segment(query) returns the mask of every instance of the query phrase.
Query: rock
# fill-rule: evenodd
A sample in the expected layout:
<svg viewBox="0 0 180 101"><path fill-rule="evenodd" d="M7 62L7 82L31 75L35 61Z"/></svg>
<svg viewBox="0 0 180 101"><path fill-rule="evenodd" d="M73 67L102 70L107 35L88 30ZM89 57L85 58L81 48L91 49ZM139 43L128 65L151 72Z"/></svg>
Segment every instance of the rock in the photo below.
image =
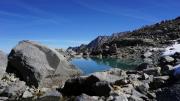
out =
<svg viewBox="0 0 180 101"><path fill-rule="evenodd" d="M141 71L144 69L146 69L150 68L150 64L148 63L144 63L140 64L137 68L136 66L136 70Z"/></svg>
<svg viewBox="0 0 180 101"><path fill-rule="evenodd" d="M173 56L175 58L176 58L180 59L180 52L176 52Z"/></svg>
<svg viewBox="0 0 180 101"><path fill-rule="evenodd" d="M114 53L116 53L114 54L118 53L117 45L115 44L111 45L111 46L109 50L111 54Z"/></svg>
<svg viewBox="0 0 180 101"><path fill-rule="evenodd" d="M0 97L0 101L8 101L8 97Z"/></svg>
<svg viewBox="0 0 180 101"><path fill-rule="evenodd" d="M21 81L17 81L19 82L12 82L8 85L4 86L4 89L2 93L1 91L1 96L10 98L15 100L16 99L19 97L25 92L26 88L25 82Z"/></svg>
<svg viewBox="0 0 180 101"><path fill-rule="evenodd" d="M74 68L70 65L64 56L60 54L56 51L40 44L32 41L21 41L16 47L11 50L11 52L8 57L9 61L8 66L6 70L9 73L14 73L27 83L29 85L33 85L36 87L38 87L41 83L41 82L44 78L49 76L52 75L60 75L65 77L69 77L71 75L75 75L79 73L79 71Z"/></svg>
<svg viewBox="0 0 180 101"><path fill-rule="evenodd" d="M153 60L150 58L144 58L143 61L145 63L150 64L148 65L153 65Z"/></svg>
<svg viewBox="0 0 180 101"><path fill-rule="evenodd" d="M144 74L143 72L142 79L145 80L149 79L149 74L148 76L145 72Z"/></svg>
<svg viewBox="0 0 180 101"><path fill-rule="evenodd" d="M127 70L126 74L135 74L140 73L136 70Z"/></svg>
<svg viewBox="0 0 180 101"><path fill-rule="evenodd" d="M152 53L148 51L146 52L140 57L144 58L148 58L152 56Z"/></svg>
<svg viewBox="0 0 180 101"><path fill-rule="evenodd" d="M113 101L128 101L127 97L123 94L122 95L116 96L115 96Z"/></svg>
<svg viewBox="0 0 180 101"><path fill-rule="evenodd" d="M166 81L171 77L167 76L157 76L159 77L154 77L153 80L154 81L150 83L150 87L151 89L155 89L162 88L162 87L167 85L164 85L168 82Z"/></svg>
<svg viewBox="0 0 180 101"><path fill-rule="evenodd" d="M22 97L23 98L29 98L33 97L32 93L26 90L23 94Z"/></svg>
<svg viewBox="0 0 180 101"><path fill-rule="evenodd" d="M89 96L85 94L83 94L81 95L76 97L74 101L99 101L99 98L96 96Z"/></svg>
<svg viewBox="0 0 180 101"><path fill-rule="evenodd" d="M92 75L96 77L100 80L102 81L106 81L111 83L115 83L114 82L121 79L122 78L124 77L119 75L121 74L119 73L118 75L114 73L113 75L113 71L108 71L110 72L96 72L90 75Z"/></svg>
<svg viewBox="0 0 180 101"><path fill-rule="evenodd" d="M172 86L166 87L156 93L157 99L157 101L180 101L180 84L179 83L175 84L177 83L173 84Z"/></svg>
<svg viewBox="0 0 180 101"><path fill-rule="evenodd" d="M153 92L150 93L149 91L147 94L148 98L152 99L156 99L156 94Z"/></svg>
<svg viewBox="0 0 180 101"><path fill-rule="evenodd" d="M175 61L175 59L173 57L169 56L163 56L165 57L161 57L160 62L161 66L167 65L168 64L173 65Z"/></svg>
<svg viewBox="0 0 180 101"><path fill-rule="evenodd" d="M178 80L180 79L180 66L178 64L178 67L174 69L173 70L173 77Z"/></svg>
<svg viewBox="0 0 180 101"><path fill-rule="evenodd" d="M92 90L92 85L96 84L95 83L100 81L98 78L92 75L91 76L85 77L79 77L70 79L66 81L64 87L60 90L63 94L68 95L81 95L83 93L90 95L94 95L94 92Z"/></svg>
<svg viewBox="0 0 180 101"><path fill-rule="evenodd" d="M133 95L129 97L128 100L129 101L145 101L143 99Z"/></svg>
<svg viewBox="0 0 180 101"><path fill-rule="evenodd" d="M143 94L145 94L146 95L149 89L149 84L147 83L143 83L135 88L137 89L137 90Z"/></svg>
<svg viewBox="0 0 180 101"><path fill-rule="evenodd" d="M52 90L47 92L42 96L41 96L36 100L39 101L61 101L62 100L62 96L61 93L55 90Z"/></svg>
<svg viewBox="0 0 180 101"><path fill-rule="evenodd" d="M173 66L169 65L165 65L167 66L162 67L162 70L163 74L171 74L173 69L174 69Z"/></svg>
<svg viewBox="0 0 180 101"><path fill-rule="evenodd" d="M7 64L8 61L7 56L4 52L0 51L0 79L2 77L6 70Z"/></svg>
<svg viewBox="0 0 180 101"><path fill-rule="evenodd" d="M141 93L134 89L132 91L132 96L134 96L144 99L142 100L147 99L149 98L145 95Z"/></svg>
<svg viewBox="0 0 180 101"><path fill-rule="evenodd" d="M77 95L75 96L80 95L84 92L86 93L86 91L82 91L86 88L88 88L89 91L89 89L87 85L85 85L85 80L86 82L85 78L79 77L77 78L73 78L66 81L64 86L61 90L60 88L60 92L61 92L65 95L71 96L72 95Z"/></svg>
<svg viewBox="0 0 180 101"><path fill-rule="evenodd" d="M111 87L109 83L104 81L100 81L97 77L96 79L96 76L90 75L92 76L84 77L79 77L67 80L63 88L59 90L61 91L59 92L61 92L65 95L70 95L68 96L77 95L75 96L80 95L83 93L86 94L93 96L108 96L111 90Z"/></svg>
<svg viewBox="0 0 180 101"><path fill-rule="evenodd" d="M129 83L130 82L126 79L123 79L115 81L115 83L113 84L118 85L125 85Z"/></svg>
<svg viewBox="0 0 180 101"><path fill-rule="evenodd" d="M127 84L126 86L121 88L124 93L129 94L131 95L132 91L132 89L134 89L133 85L131 84Z"/></svg>
<svg viewBox="0 0 180 101"><path fill-rule="evenodd" d="M144 69L143 72L149 75L156 75L154 76L159 75L160 75L161 69L160 67L154 67L156 68L152 68Z"/></svg>
<svg viewBox="0 0 180 101"><path fill-rule="evenodd" d="M93 90L95 96L109 96L110 92L112 88L108 82L99 82L95 83L92 87L92 91Z"/></svg>

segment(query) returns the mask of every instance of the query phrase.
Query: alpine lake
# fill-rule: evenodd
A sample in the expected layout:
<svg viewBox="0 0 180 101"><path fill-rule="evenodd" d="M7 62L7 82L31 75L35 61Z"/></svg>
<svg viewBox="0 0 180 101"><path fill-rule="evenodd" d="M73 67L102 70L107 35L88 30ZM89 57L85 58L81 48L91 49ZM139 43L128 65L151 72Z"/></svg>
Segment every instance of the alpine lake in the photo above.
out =
<svg viewBox="0 0 180 101"><path fill-rule="evenodd" d="M103 71L113 68L119 68L125 70L132 70L136 68L141 62L142 61L137 61L130 59L126 60L128 59L124 60L116 58L105 58L89 57L80 57L82 58L78 57L80 58L75 58L71 59L71 61L70 62L78 68L81 69L84 75L90 74L90 73Z"/></svg>

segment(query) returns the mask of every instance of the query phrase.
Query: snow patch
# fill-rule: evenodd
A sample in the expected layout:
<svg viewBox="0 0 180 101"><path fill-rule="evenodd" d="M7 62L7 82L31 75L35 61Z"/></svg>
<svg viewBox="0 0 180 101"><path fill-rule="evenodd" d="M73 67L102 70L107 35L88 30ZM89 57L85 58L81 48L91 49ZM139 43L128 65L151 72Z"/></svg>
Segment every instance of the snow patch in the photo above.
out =
<svg viewBox="0 0 180 101"><path fill-rule="evenodd" d="M178 42L174 42L176 43L171 46L167 46L169 47L165 48L165 51L163 53L164 56L168 55L172 55L176 53L176 52L180 52L180 44Z"/></svg>

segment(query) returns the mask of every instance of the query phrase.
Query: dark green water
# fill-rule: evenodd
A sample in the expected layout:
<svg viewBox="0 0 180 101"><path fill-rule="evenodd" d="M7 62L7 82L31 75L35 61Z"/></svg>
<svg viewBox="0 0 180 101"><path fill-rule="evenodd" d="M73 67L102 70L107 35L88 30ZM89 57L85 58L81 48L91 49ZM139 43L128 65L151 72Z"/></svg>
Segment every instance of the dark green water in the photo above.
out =
<svg viewBox="0 0 180 101"><path fill-rule="evenodd" d="M119 68L124 70L128 70L133 69L139 64L142 62L128 59L130 60L125 60L113 58L75 58L71 60L71 63L75 65L77 67L81 69L84 73L85 74L89 74L95 72L107 70L111 68Z"/></svg>

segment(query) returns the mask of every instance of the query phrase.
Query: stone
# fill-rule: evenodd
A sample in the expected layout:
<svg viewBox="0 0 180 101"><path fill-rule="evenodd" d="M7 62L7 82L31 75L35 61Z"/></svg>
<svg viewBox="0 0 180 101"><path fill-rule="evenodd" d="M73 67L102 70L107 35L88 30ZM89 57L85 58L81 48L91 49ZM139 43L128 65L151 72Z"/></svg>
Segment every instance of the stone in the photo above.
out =
<svg viewBox="0 0 180 101"><path fill-rule="evenodd" d="M26 88L25 82L21 81L17 81L19 82L12 82L8 85L3 87L5 88L4 89L2 93L1 92L1 96L10 98L14 99L20 97L22 93L23 94L25 92Z"/></svg>
<svg viewBox="0 0 180 101"><path fill-rule="evenodd" d="M168 64L173 65L175 61L175 59L173 57L169 56L163 56L165 57L161 57L160 62L161 66L167 65Z"/></svg>
<svg viewBox="0 0 180 101"><path fill-rule="evenodd" d="M165 66L161 68L162 73L165 75L172 75L174 67L171 65L165 65Z"/></svg>
<svg viewBox="0 0 180 101"><path fill-rule="evenodd" d="M180 52L176 52L173 56L175 58L176 58L180 59Z"/></svg>
<svg viewBox="0 0 180 101"><path fill-rule="evenodd" d="M150 87L151 89L155 89L162 88L164 86L166 86L164 85L168 82L166 81L171 77L167 76L157 76L159 77L154 77L153 80L154 81L150 83Z"/></svg>
<svg viewBox="0 0 180 101"><path fill-rule="evenodd" d="M144 68L143 73L145 73L149 75L156 75L154 76L159 75L160 75L161 69L160 67L154 67L156 68L151 68L145 69Z"/></svg>
<svg viewBox="0 0 180 101"><path fill-rule="evenodd" d="M59 90L59 91L65 95L71 96L73 95L77 96L83 94L83 93L86 94L93 96L107 96L109 95L112 88L111 87L109 83L110 82L103 81L99 81L99 79L92 75L88 77L79 77L67 80L65 83L64 87Z"/></svg>
<svg viewBox="0 0 180 101"><path fill-rule="evenodd" d="M99 101L99 98L96 96L89 96L85 94L83 94L81 95L76 97L74 101Z"/></svg>
<svg viewBox="0 0 180 101"><path fill-rule="evenodd" d="M92 88L93 91L95 96L109 96L110 93L112 88L109 83L104 81L105 82L102 81L100 82L98 82L93 85Z"/></svg>
<svg viewBox="0 0 180 101"><path fill-rule="evenodd" d="M148 58L152 56L152 53L148 51L146 52L140 57L144 58Z"/></svg>
<svg viewBox="0 0 180 101"><path fill-rule="evenodd" d="M142 78L144 80L145 80L149 79L149 75L145 73L143 73Z"/></svg>
<svg viewBox="0 0 180 101"><path fill-rule="evenodd" d="M143 62L148 64L151 65L153 64L153 60L150 58L145 58L144 57Z"/></svg>
<svg viewBox="0 0 180 101"><path fill-rule="evenodd" d="M129 83L130 82L126 79L123 79L115 81L115 83L113 84L118 85L125 85Z"/></svg>
<svg viewBox="0 0 180 101"><path fill-rule="evenodd" d="M122 94L118 96L115 96L113 101L128 101L127 96L126 98L125 94Z"/></svg>
<svg viewBox="0 0 180 101"><path fill-rule="evenodd" d="M61 101L62 100L62 96L61 93L55 90L50 90L52 91L45 92L45 94L44 94L37 99L37 101Z"/></svg>
<svg viewBox="0 0 180 101"><path fill-rule="evenodd" d="M8 61L7 56L4 52L0 51L0 79L2 77L6 70L7 64Z"/></svg>
<svg viewBox="0 0 180 101"><path fill-rule="evenodd" d="M148 92L147 94L148 98L152 99L156 99L156 94L153 92Z"/></svg>
<svg viewBox="0 0 180 101"><path fill-rule="evenodd" d="M8 97L0 97L0 101L8 101Z"/></svg>
<svg viewBox="0 0 180 101"><path fill-rule="evenodd" d="M61 90L60 88L60 92L64 93L63 94L71 96L72 95L81 95L83 93L90 95L95 95L93 88L94 85L96 85L96 82L100 82L99 78L95 77L97 76L91 75L89 76L79 77L70 79L66 81L64 86Z"/></svg>
<svg viewBox="0 0 180 101"><path fill-rule="evenodd" d="M136 70L141 71L144 69L146 69L150 68L150 64L146 63L144 63L140 64L137 68L136 66Z"/></svg>
<svg viewBox="0 0 180 101"><path fill-rule="evenodd" d="M133 95L129 97L128 100L129 101L145 101L141 98Z"/></svg>
<svg viewBox="0 0 180 101"><path fill-rule="evenodd" d="M66 81L64 86L61 90L60 88L60 92L64 94L65 95L72 96L73 95L77 95L75 96L80 95L82 95L80 94L85 93L87 92L83 90L86 88L90 89L88 87L88 85L85 85L85 78L79 77L77 78L73 78Z"/></svg>
<svg viewBox="0 0 180 101"><path fill-rule="evenodd" d="M52 75L60 75L66 77L76 75L80 72L78 70L73 67L68 62L65 57L56 51L38 43L37 42L25 40L20 42L19 43L16 47L12 49L8 57L9 60L7 69L5 70L9 73L14 73L23 80L29 85L34 85L32 86L38 87L41 83L41 82L44 78L49 76Z"/></svg>
<svg viewBox="0 0 180 101"><path fill-rule="evenodd" d="M33 97L32 93L26 90L23 94L22 97L23 98L29 98Z"/></svg>
<svg viewBox="0 0 180 101"><path fill-rule="evenodd" d="M96 77L100 80L102 81L106 81L112 83L114 83L116 81L122 79L120 78L124 78L122 76L115 74L114 75L112 71L110 72L97 72L90 74Z"/></svg>
<svg viewBox="0 0 180 101"><path fill-rule="evenodd" d="M173 70L173 77L178 80L180 79L180 66L178 64L178 67L174 69Z"/></svg>
<svg viewBox="0 0 180 101"><path fill-rule="evenodd" d="M137 97L142 98L144 99L142 100L147 99L149 98L145 95L141 93L134 89L132 91L132 96L136 96Z"/></svg>
<svg viewBox="0 0 180 101"><path fill-rule="evenodd" d="M146 95L149 89L149 84L147 83L143 83L135 88L137 89L137 90L143 94L145 94Z"/></svg>

